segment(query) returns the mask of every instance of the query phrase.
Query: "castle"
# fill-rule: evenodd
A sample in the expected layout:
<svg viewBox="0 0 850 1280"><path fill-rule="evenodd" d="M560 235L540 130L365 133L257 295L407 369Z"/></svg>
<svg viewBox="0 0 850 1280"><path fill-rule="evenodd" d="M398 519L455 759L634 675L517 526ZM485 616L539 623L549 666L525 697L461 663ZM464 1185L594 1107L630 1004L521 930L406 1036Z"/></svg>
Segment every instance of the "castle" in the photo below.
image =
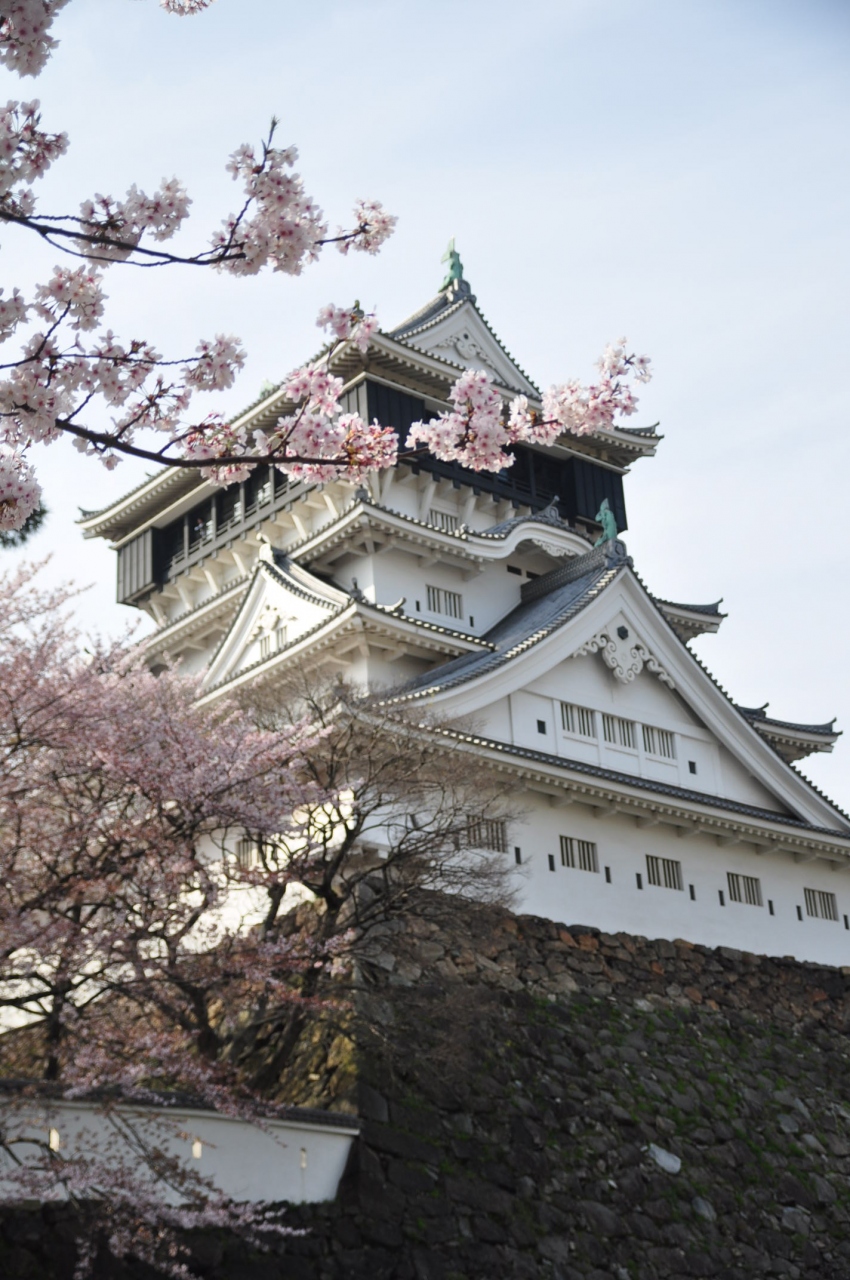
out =
<svg viewBox="0 0 850 1280"><path fill-rule="evenodd" d="M850 874L850 819L794 768L794 762L837 741L833 724L791 724L733 703L688 646L693 637L718 630L724 616L716 604L685 604L658 599L644 586L619 536L627 527L622 478L633 464L656 453L655 430L617 428L584 438L563 437L552 447L516 446L514 466L499 474L478 473L419 454L362 484L290 482L275 468L258 467L246 482L218 490L193 471L166 469L105 510L82 515L85 536L108 538L118 553L118 600L146 611L157 625L146 647L154 665L166 655L202 675L205 699L218 698L253 680L273 683L293 660L299 663L476 727L460 731L522 806L521 820L478 823L470 839L517 866L521 910L603 929L850 966ZM540 392L492 331L460 271L429 302L395 329L375 335L365 355L346 342L331 355L331 370L345 381L344 408L400 430L446 408L449 388L464 368L485 368L506 398L521 392L539 406ZM266 429L290 408L280 388L268 390L236 420L241 427Z"/></svg>

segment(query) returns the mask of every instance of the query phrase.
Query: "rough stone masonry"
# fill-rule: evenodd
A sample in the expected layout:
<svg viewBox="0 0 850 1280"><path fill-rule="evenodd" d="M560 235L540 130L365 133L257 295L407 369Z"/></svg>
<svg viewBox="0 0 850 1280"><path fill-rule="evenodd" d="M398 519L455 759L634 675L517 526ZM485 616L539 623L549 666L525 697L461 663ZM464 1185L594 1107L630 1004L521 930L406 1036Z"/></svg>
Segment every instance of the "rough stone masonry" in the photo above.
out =
<svg viewBox="0 0 850 1280"><path fill-rule="evenodd" d="M382 927L362 961L358 1013L348 1026L310 1034L284 1084L293 1102L358 1107L364 1128L336 1203L292 1210L292 1222L308 1231L255 1258L224 1236L195 1240L198 1273L213 1280L682 1280L692 1277L850 1280L850 972L678 942L656 941L496 912L430 917L427 909ZM49 1211L6 1217L0 1235L0 1276L70 1278L74 1260L62 1249L62 1213ZM140 1270L104 1270L102 1274L151 1275Z"/></svg>

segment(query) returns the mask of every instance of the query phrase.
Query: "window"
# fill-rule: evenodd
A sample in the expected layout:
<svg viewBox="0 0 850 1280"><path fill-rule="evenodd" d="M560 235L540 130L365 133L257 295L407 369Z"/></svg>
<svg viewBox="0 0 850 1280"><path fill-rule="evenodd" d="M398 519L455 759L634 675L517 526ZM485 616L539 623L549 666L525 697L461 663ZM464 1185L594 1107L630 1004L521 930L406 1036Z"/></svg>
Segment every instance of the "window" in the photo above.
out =
<svg viewBox="0 0 850 1280"><path fill-rule="evenodd" d="M539 734L546 734L547 730L546 721L537 719L537 730Z"/></svg>
<svg viewBox="0 0 850 1280"><path fill-rule="evenodd" d="M692 901L696 900L695 886L691 883L689 886L689 894Z"/></svg>
<svg viewBox="0 0 850 1280"><path fill-rule="evenodd" d="M610 884L612 882L611 871L609 866L605 866L604 870L606 883Z"/></svg>
<svg viewBox="0 0 850 1280"><path fill-rule="evenodd" d="M259 860L259 849L257 844L254 840L247 838L242 838L237 842L236 851L236 859L239 867L246 870L257 864Z"/></svg>
<svg viewBox="0 0 850 1280"><path fill-rule="evenodd" d="M596 738L595 714L591 709L561 702L561 713L562 727L564 731L574 735L589 738Z"/></svg>
<svg viewBox="0 0 850 1280"><path fill-rule="evenodd" d="M669 759L675 759L675 740L672 732L643 724L642 732L644 751L649 754Z"/></svg>
<svg viewBox="0 0 850 1280"><path fill-rule="evenodd" d="M508 573L520 576L522 575L522 569L519 567L511 565L507 565L507 571Z"/></svg>
<svg viewBox="0 0 850 1280"><path fill-rule="evenodd" d="M689 760L688 765L690 774L695 775L697 774L697 764L694 760Z"/></svg>
<svg viewBox="0 0 850 1280"><path fill-rule="evenodd" d="M443 531L450 532L456 531L458 527L458 516L453 513L432 509L429 515L429 523L434 527Z"/></svg>
<svg viewBox="0 0 850 1280"><path fill-rule="evenodd" d="M507 822L503 819L478 819L469 821L467 829L467 836L469 843L472 847L502 853L507 852Z"/></svg>
<svg viewBox="0 0 850 1280"><path fill-rule="evenodd" d="M521 848L517 846L514 849L515 861L517 865L522 865L522 857Z"/></svg>
<svg viewBox="0 0 850 1280"><path fill-rule="evenodd" d="M548 857L548 865L550 872L554 872L556 868L555 867L555 860L554 855L549 854Z"/></svg>
<svg viewBox="0 0 850 1280"><path fill-rule="evenodd" d="M603 735L606 742L625 747L631 750L636 750L636 726L634 722L615 716L603 714Z"/></svg>
<svg viewBox="0 0 850 1280"><path fill-rule="evenodd" d="M430 612L442 614L458 619L463 616L462 597L459 593L428 585L426 589L427 593L427 607Z"/></svg>
<svg viewBox="0 0 850 1280"><path fill-rule="evenodd" d="M260 650L261 658L265 659L277 652L285 646L286 642L286 627L282 625L278 625L272 632L263 633L260 638Z"/></svg>
<svg viewBox="0 0 850 1280"><path fill-rule="evenodd" d="M826 891L804 888L806 914L812 917L824 919L837 922L839 918L836 895Z"/></svg>
<svg viewBox="0 0 850 1280"><path fill-rule="evenodd" d="M590 872L599 872L597 849L595 843L561 835L560 839L561 861L563 866Z"/></svg>
<svg viewBox="0 0 850 1280"><path fill-rule="evenodd" d="M682 866L679 861L651 855L646 855L647 878L650 885L672 889L683 890Z"/></svg>
<svg viewBox="0 0 850 1280"><path fill-rule="evenodd" d="M729 901L761 907L763 903L759 878L728 872L727 876Z"/></svg>

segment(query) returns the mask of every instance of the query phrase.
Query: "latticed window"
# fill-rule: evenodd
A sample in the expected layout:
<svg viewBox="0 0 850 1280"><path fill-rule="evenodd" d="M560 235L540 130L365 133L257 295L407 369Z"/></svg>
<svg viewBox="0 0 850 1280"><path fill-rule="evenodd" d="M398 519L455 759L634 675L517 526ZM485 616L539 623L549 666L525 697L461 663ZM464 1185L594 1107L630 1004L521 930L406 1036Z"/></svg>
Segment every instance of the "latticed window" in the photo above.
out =
<svg viewBox="0 0 850 1280"><path fill-rule="evenodd" d="M597 850L597 846L592 842L562 835L560 839L561 855L561 862L563 866L590 872L598 873L599 869Z"/></svg>
<svg viewBox="0 0 850 1280"><path fill-rule="evenodd" d="M427 608L431 612L442 614L455 618L463 617L462 598L459 593L433 586L427 584Z"/></svg>
<svg viewBox="0 0 850 1280"><path fill-rule="evenodd" d="M740 874L728 872L727 877L729 897L730 901L761 907L763 903L760 882L758 878Z"/></svg>
<svg viewBox="0 0 850 1280"><path fill-rule="evenodd" d="M804 888L806 912L809 916L837 922L839 918L836 895L826 891Z"/></svg>
<svg viewBox="0 0 850 1280"><path fill-rule="evenodd" d="M636 751L636 726L634 722L620 717L603 713L603 735L606 742L628 748Z"/></svg>
<svg viewBox="0 0 850 1280"><path fill-rule="evenodd" d="M561 702L561 714L562 726L565 732L587 738L596 738L595 714L593 710L572 704Z"/></svg>
<svg viewBox="0 0 850 1280"><path fill-rule="evenodd" d="M467 829L467 837L471 847L502 853L507 852L507 822L503 819L476 819L469 822Z"/></svg>
<svg viewBox="0 0 850 1280"><path fill-rule="evenodd" d="M249 838L242 838L237 842L236 851L236 857L238 865L243 869L249 869L254 866L259 862L259 849L257 843L253 840Z"/></svg>
<svg viewBox="0 0 850 1280"><path fill-rule="evenodd" d="M458 516L453 513L432 509L429 515L429 523L434 527L443 531L452 532L456 531L458 527Z"/></svg>
<svg viewBox="0 0 850 1280"><path fill-rule="evenodd" d="M646 855L648 884L663 888L683 890L682 866L679 861L651 855Z"/></svg>
<svg viewBox="0 0 850 1280"><path fill-rule="evenodd" d="M672 732L647 725L642 725L642 732L644 751L648 754L654 755L669 759L675 759L675 740Z"/></svg>

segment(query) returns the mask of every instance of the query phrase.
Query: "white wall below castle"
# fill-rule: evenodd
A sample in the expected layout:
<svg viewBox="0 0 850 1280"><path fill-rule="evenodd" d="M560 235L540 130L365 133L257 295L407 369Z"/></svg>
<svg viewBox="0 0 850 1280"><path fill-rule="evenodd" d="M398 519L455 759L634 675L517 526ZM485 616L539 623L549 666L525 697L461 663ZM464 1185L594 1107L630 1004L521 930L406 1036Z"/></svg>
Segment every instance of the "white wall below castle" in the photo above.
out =
<svg viewBox="0 0 850 1280"><path fill-rule="evenodd" d="M850 965L850 873L833 872L824 860L796 863L789 854L756 854L751 845L720 847L706 836L678 836L675 828L663 825L638 829L633 820L619 815L596 819L590 807L577 804L553 809L544 798L530 800L523 821L510 824L508 856L513 859L515 846L521 849L522 868L517 880L519 895L518 910L562 922L594 926L613 933L622 931L651 938L681 938L709 946L724 945L760 954L783 955L839 966ZM560 835L594 842L598 849L598 874L561 865ZM669 889L648 884L647 854L681 862L683 890ZM756 877L760 881L763 907L730 901L727 872ZM839 921L810 917L806 911L804 887L836 894Z"/></svg>

